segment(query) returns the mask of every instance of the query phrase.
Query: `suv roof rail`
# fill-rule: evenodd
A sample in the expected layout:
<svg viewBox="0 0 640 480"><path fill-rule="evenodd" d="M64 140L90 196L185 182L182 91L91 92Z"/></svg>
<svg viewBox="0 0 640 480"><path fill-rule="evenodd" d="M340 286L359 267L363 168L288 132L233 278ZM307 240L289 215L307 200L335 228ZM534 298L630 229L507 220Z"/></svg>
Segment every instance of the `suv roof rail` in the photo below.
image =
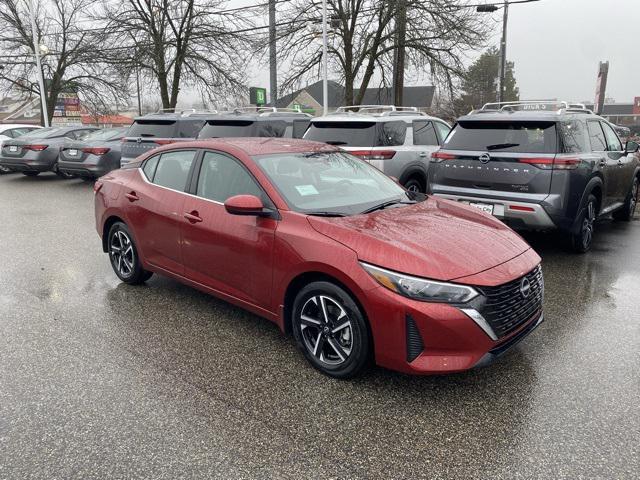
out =
<svg viewBox="0 0 640 480"><path fill-rule="evenodd" d="M162 114L182 116L186 117L191 115L210 114L216 114L219 112L216 110L199 110L193 109L178 110L170 108L163 108L155 112L146 115L164 115Z"/></svg>
<svg viewBox="0 0 640 480"><path fill-rule="evenodd" d="M547 111L559 113L565 112L593 114L591 110L587 109L585 105L581 103L571 103L566 101L544 100L539 101L533 100L528 101L492 102L486 103L478 110L474 110L470 113L507 112L518 110L523 111ZM552 108L547 109L548 106Z"/></svg>
<svg viewBox="0 0 640 480"><path fill-rule="evenodd" d="M238 114L243 113L254 113L267 116L273 114L300 114L310 116L310 115L302 111L300 107L292 108L286 108L267 106L238 106L240 107L235 107L228 110L222 113L234 113Z"/></svg>
<svg viewBox="0 0 640 480"><path fill-rule="evenodd" d="M355 113L378 113L374 111L381 111L379 112L382 116L401 115L417 115L426 116L426 113L419 111L417 107L412 107L389 105L351 105L349 106L344 106L338 107L334 113L336 114Z"/></svg>

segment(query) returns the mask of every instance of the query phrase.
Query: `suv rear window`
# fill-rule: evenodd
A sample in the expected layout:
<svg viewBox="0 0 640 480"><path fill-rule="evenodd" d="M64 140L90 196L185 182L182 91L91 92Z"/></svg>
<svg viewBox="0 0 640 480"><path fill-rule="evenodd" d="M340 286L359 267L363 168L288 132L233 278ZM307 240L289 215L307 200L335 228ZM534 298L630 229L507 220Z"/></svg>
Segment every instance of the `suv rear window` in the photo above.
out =
<svg viewBox="0 0 640 480"><path fill-rule="evenodd" d="M310 127L304 137L305 139L310 140L328 143L334 145L360 147L371 147L376 144L377 134L376 122L312 122Z"/></svg>
<svg viewBox="0 0 640 480"><path fill-rule="evenodd" d="M169 138L173 138L174 136L176 121L166 120L136 120L130 127L127 136L132 137L146 137Z"/></svg>
<svg viewBox="0 0 640 480"><path fill-rule="evenodd" d="M527 122L489 121L464 121L457 124L446 140L443 148L455 150L490 151L525 153L557 153L557 143L555 122L541 122L531 121Z"/></svg>
<svg viewBox="0 0 640 480"><path fill-rule="evenodd" d="M283 137L286 129L286 122L282 121L262 121L258 122L251 120L211 120L206 123L197 138L246 137Z"/></svg>

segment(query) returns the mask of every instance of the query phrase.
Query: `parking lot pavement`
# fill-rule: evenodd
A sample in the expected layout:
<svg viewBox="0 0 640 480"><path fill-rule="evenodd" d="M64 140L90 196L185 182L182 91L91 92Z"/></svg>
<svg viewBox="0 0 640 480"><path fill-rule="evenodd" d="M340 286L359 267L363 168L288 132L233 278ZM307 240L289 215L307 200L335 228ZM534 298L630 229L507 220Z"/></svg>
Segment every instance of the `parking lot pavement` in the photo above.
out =
<svg viewBox="0 0 640 480"><path fill-rule="evenodd" d="M112 272L94 229L92 185L79 180L65 181L49 174L34 178L12 175L0 176L0 478L321 478L629 478L636 478L640 469L640 312L640 219L629 224L602 222L592 253L582 256L565 253L555 235L527 236L542 256L546 280L545 323L519 347L491 367L462 374L438 377L409 377L376 368L354 381L333 381L312 369L275 325L176 282L155 276L143 287L121 285Z"/></svg>

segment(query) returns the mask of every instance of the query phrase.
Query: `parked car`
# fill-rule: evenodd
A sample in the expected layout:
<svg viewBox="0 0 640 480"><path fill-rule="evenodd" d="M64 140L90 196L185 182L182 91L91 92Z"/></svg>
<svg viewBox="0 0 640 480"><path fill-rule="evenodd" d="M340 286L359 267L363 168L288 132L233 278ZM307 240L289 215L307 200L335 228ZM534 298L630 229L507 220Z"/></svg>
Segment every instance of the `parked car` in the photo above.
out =
<svg viewBox="0 0 640 480"><path fill-rule="evenodd" d="M121 165L125 165L143 154L160 146L176 142L181 142L195 140L204 124L206 118L218 112L205 112L199 113L194 110L177 112L165 112L161 111L136 118L122 141L121 154Z"/></svg>
<svg viewBox="0 0 640 480"><path fill-rule="evenodd" d="M574 251L585 252L591 248L596 219L609 214L620 220L631 220L636 207L640 169L636 155L639 146L631 141L623 146L612 124L583 107L574 105L537 102L513 102L506 104L488 104L480 110L459 118L440 151L433 155L430 180L430 191L439 196L470 204L496 216L515 228L535 230L559 229L567 233Z"/></svg>
<svg viewBox="0 0 640 480"><path fill-rule="evenodd" d="M81 140L67 140L61 148L58 163L58 170L67 174L85 178L94 179L120 167L120 162L122 139L126 134L129 127L120 127L99 130L89 134Z"/></svg>
<svg viewBox="0 0 640 480"><path fill-rule="evenodd" d="M97 127L75 126L68 127L51 127L39 129L22 135L18 138L4 141L0 157L0 165L5 167L12 171L18 171L27 176L36 176L41 172L52 171L64 178L71 178L69 174L59 171L57 166L59 151L66 139L81 139L90 132L97 130Z"/></svg>
<svg viewBox="0 0 640 480"><path fill-rule="evenodd" d="M302 138L310 123L312 116L298 110L269 107L249 107L245 108L237 108L232 111L220 113L207 118L205 124L198 135L198 139L203 139L227 137L269 137Z"/></svg>
<svg viewBox="0 0 640 480"><path fill-rule="evenodd" d="M0 152L2 148L3 141L9 139L16 138L24 134L34 130L42 127L34 125L24 124L0 124ZM0 166L0 174L9 173L10 169L1 165Z"/></svg>
<svg viewBox="0 0 640 480"><path fill-rule="evenodd" d="M313 119L310 127L303 137L308 140L319 141L338 146L367 161L388 175L397 178L404 187L413 192L425 192L427 184L430 157L433 152L437 150L450 130L450 126L444 121L421 112L417 108L374 105L340 107L335 113Z"/></svg>
<svg viewBox="0 0 640 480"><path fill-rule="evenodd" d="M115 273L125 284L143 283L155 273L165 275L240 306L277 324L285 332L292 332L302 353L314 367L329 375L343 378L356 375L372 356L380 366L408 373L427 374L459 371L486 364L519 342L542 322L543 282L539 256L514 232L497 219L462 204L406 190L377 169L347 152L321 143L292 139L229 138L169 145L156 150L98 180L94 186L97 230Z"/></svg>

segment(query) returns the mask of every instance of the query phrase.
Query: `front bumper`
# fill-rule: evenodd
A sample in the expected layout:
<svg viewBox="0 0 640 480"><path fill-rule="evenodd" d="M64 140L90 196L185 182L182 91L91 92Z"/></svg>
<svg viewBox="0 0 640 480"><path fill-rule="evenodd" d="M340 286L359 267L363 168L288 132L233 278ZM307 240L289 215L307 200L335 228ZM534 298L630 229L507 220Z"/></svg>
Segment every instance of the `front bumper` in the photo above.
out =
<svg viewBox="0 0 640 480"><path fill-rule="evenodd" d="M508 224L514 228L519 228L535 230L546 230L558 228L543 206L538 203L506 200L496 198L467 196L461 195L436 193L436 196L456 201L492 204L494 207L494 216Z"/></svg>

